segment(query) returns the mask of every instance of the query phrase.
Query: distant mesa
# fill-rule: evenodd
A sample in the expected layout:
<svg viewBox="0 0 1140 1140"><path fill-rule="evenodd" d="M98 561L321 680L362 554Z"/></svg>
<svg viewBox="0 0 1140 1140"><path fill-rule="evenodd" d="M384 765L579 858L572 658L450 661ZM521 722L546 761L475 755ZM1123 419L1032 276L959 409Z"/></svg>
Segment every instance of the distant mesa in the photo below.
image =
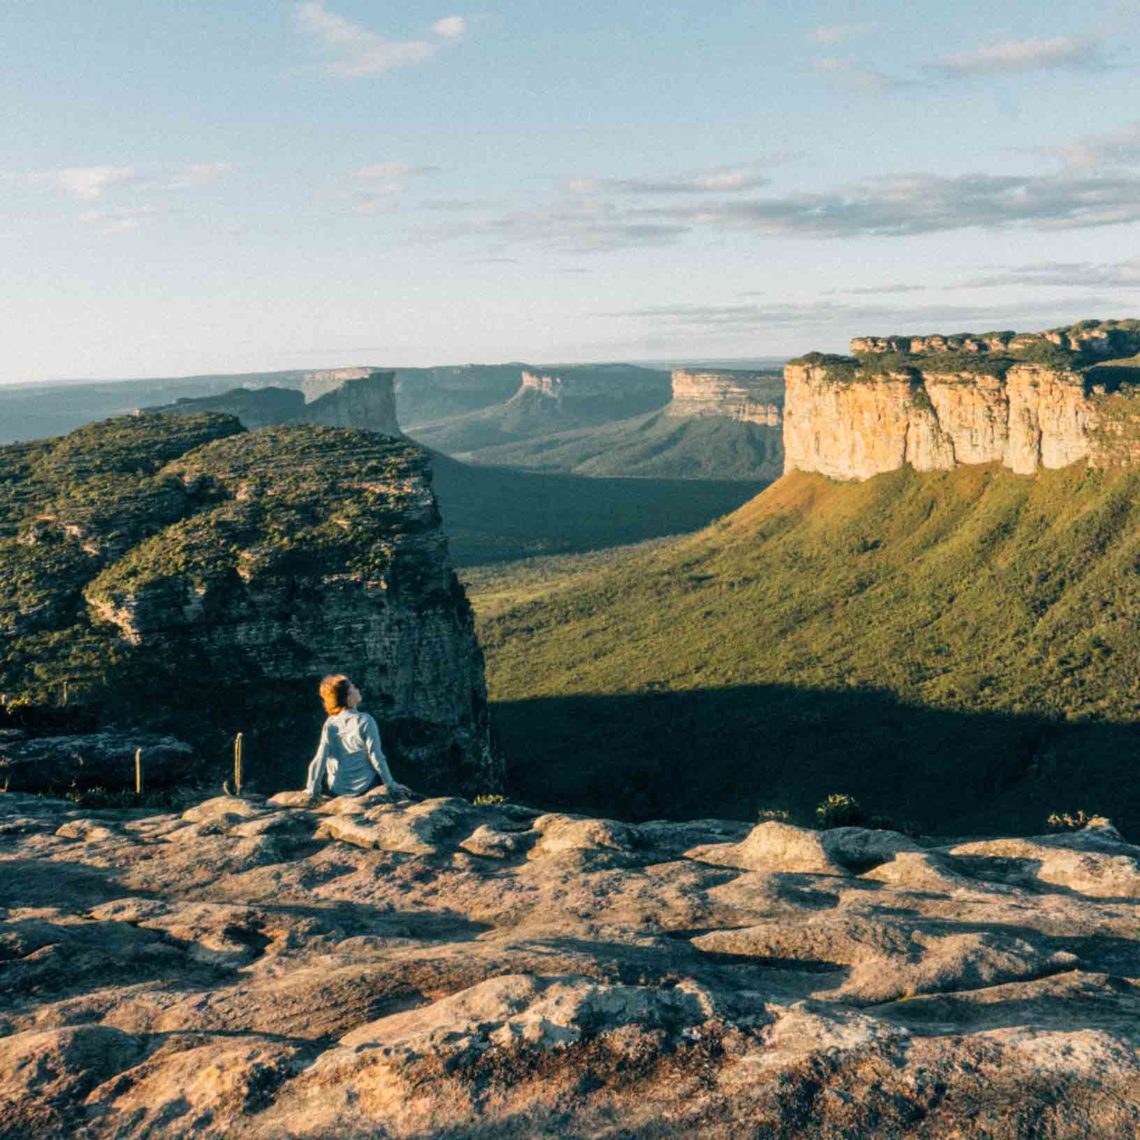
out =
<svg viewBox="0 0 1140 1140"><path fill-rule="evenodd" d="M667 410L669 415L679 418L723 416L737 421L775 427L781 425L784 400L784 382L779 376L764 372L735 370L701 370L679 369L672 372L672 401Z"/></svg>
<svg viewBox="0 0 1140 1140"><path fill-rule="evenodd" d="M811 353L787 364L784 434L785 470L815 471L836 479L863 479L910 464L917 470L947 470L959 465L997 463L1025 476L1082 461L1096 468L1131 466L1140 462L1140 320L1090 321L1033 334L1001 333L853 339L851 357Z"/></svg>
<svg viewBox="0 0 1140 1140"><path fill-rule="evenodd" d="M308 373L300 377L300 388L267 387L254 389L241 387L218 395L183 398L172 403L140 409L146 413L192 415L210 412L235 416L250 430L272 425L308 424L369 430L392 436L401 435L397 417L393 371L380 371L369 368L345 368Z"/></svg>

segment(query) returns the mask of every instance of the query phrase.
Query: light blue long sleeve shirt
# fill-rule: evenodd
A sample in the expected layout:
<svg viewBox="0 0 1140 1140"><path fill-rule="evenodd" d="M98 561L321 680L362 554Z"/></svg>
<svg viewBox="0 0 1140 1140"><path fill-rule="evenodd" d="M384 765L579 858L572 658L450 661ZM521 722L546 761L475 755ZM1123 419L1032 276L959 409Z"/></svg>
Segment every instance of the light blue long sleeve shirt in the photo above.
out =
<svg viewBox="0 0 1140 1140"><path fill-rule="evenodd" d="M325 782L333 796L362 794L374 785L378 775L390 793L396 795L396 785L385 759L376 722L371 715L352 709L345 709L327 718L323 727L319 747L308 769L307 790L310 796L315 795Z"/></svg>

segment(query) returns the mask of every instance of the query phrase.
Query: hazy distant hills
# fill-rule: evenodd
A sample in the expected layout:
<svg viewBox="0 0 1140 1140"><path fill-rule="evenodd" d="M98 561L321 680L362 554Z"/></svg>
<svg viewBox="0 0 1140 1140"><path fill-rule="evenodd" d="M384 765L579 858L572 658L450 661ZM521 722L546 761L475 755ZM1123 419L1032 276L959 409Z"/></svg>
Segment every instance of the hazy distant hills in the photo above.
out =
<svg viewBox="0 0 1140 1140"><path fill-rule="evenodd" d="M672 396L669 374L632 365L612 364L524 370L517 388L506 401L462 415L453 416L412 428L411 433L419 442L452 455L463 455L484 448L540 437L578 428L593 427L663 407Z"/></svg>
<svg viewBox="0 0 1140 1140"><path fill-rule="evenodd" d="M312 386L313 377L345 372L368 373L370 366L350 369L294 370L87 382L60 382L0 386L0 443L45 438L65 433L89 422L151 406L166 405L181 400L228 394L240 405L242 390L280 389L301 390ZM460 414L509 399L519 388L525 364L505 364L395 370L395 385L402 424L407 425L443 416Z"/></svg>
<svg viewBox="0 0 1140 1140"><path fill-rule="evenodd" d="M855 794L866 808L942 832L1039 828L1049 811L1101 811L1133 831L1140 826L1140 795L1133 775L1140 760L1140 472L1098 471L1075 465L1026 479L988 464L920 474L909 467L854 485L799 472L786 476L733 515L701 532L642 551L614 551L591 560L482 572L469 583L487 658L489 689L517 795L533 795L541 783L548 800L567 807L603 804L617 817L702 816L783 807L807 822L813 806L832 791Z"/></svg>
<svg viewBox="0 0 1140 1140"><path fill-rule="evenodd" d="M660 411L595 427L477 449L463 456L471 463L512 466L539 471L559 471L591 476L656 477L660 478L773 480L781 475L783 459L780 430L724 417L677 417Z"/></svg>

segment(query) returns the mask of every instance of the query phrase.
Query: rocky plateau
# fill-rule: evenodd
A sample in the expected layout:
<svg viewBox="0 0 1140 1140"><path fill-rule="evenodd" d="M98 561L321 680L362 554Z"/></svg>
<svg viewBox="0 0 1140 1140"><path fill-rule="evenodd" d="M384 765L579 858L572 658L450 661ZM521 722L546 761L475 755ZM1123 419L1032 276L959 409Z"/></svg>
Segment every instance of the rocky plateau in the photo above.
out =
<svg viewBox="0 0 1140 1140"><path fill-rule="evenodd" d="M853 358L826 358L812 353L785 366L784 470L816 471L835 479L864 479L908 465L920 471L947 470L959 465L996 463L1024 476L1081 462L1100 469L1140 463L1140 372L1135 359L1122 356L1116 369L1104 357L1138 351L1140 334L1134 322L1094 322L1036 334L987 334L983 336L858 338L852 341ZM1065 358L1045 363L1026 355L1043 346Z"/></svg>
<svg viewBox="0 0 1140 1140"><path fill-rule="evenodd" d="M709 371L705 370L677 369L671 373L672 400L666 409L668 415L679 418L723 416L735 420L770 427L780 427L784 397L784 383L781 378L767 373L736 370Z"/></svg>
<svg viewBox="0 0 1140 1140"><path fill-rule="evenodd" d="M73 803L11 793L0 795L0 1135L15 1137L211 1137L854 1136L1126 1137L1140 1132L1140 852L1102 819L1076 832L1028 838L933 840L853 827L817 832L774 821L751 825L717 820L633 824L453 798L391 801L383 791L307 805L301 792L261 799L213 798L179 813L77 808Z"/></svg>

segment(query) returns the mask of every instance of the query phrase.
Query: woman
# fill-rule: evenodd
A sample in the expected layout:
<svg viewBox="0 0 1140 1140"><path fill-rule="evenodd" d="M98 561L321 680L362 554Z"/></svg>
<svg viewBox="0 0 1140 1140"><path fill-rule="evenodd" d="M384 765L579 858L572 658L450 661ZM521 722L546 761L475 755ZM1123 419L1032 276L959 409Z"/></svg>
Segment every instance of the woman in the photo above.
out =
<svg viewBox="0 0 1140 1140"><path fill-rule="evenodd" d="M372 716L357 710L363 696L345 675L331 675L322 679L319 692L328 717L323 727L319 746L308 771L307 792L314 799L325 782L333 796L360 795L375 785L377 775L393 798L407 791L394 781L385 759L376 722Z"/></svg>

